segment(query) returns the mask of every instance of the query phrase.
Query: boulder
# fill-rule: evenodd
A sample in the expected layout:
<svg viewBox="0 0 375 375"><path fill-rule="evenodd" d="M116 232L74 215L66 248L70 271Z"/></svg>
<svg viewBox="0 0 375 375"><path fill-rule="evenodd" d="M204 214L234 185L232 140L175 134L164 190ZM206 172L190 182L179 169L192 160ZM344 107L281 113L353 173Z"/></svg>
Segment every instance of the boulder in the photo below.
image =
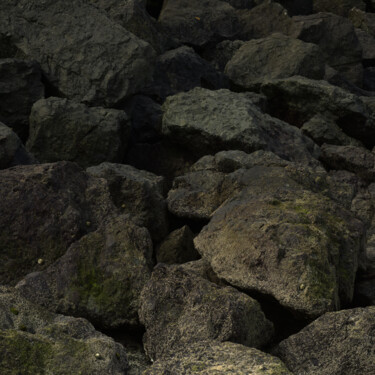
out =
<svg viewBox="0 0 375 375"><path fill-rule="evenodd" d="M191 375L198 373L210 375L232 374L237 375L246 375L251 374L258 375L292 375L286 367L278 358L262 352L254 348L249 348L242 345L229 342L206 341L189 345L175 352L170 357L157 360L149 369L144 372L144 375L167 375L171 373Z"/></svg>
<svg viewBox="0 0 375 375"><path fill-rule="evenodd" d="M154 360L167 356L173 355L176 349L187 346L193 343L206 340L231 341L254 347L261 347L268 343L273 333L273 325L265 317L257 301L231 287L222 287L210 282L194 272L185 271L184 266L177 265L171 266L160 264L154 270L150 280L142 291L139 314L141 322L145 325L144 345L147 355Z"/></svg>
<svg viewBox="0 0 375 375"><path fill-rule="evenodd" d="M287 366L293 373L328 375L358 375L375 373L375 349L374 345L375 307L367 307L328 313L322 316L296 334L291 336L279 344L274 352Z"/></svg>
<svg viewBox="0 0 375 375"><path fill-rule="evenodd" d="M141 40L107 17L105 11L99 10L85 1L79 0L69 3L62 0L47 0L42 2L35 0L3 0L0 6L0 34L9 35L14 46L22 51L29 59L33 59L39 62L49 84L63 96L73 100L82 101L91 105L112 106L120 102L143 87L152 76L152 68L154 57L154 51L149 44Z"/></svg>
<svg viewBox="0 0 375 375"><path fill-rule="evenodd" d="M375 14L373 13L369 13L357 8L352 8L354 9L351 9L348 16L354 27L359 28L366 32L368 34L373 37L375 37Z"/></svg>
<svg viewBox="0 0 375 375"><path fill-rule="evenodd" d="M363 62L365 65L372 62L375 58L375 37L370 34L367 32L359 28L355 28L355 32L362 49L362 58Z"/></svg>
<svg viewBox="0 0 375 375"><path fill-rule="evenodd" d="M314 13L323 12L328 12L336 14L340 16L347 17L349 12L352 8L356 8L364 11L366 8L366 1L358 0L313 0L313 9Z"/></svg>
<svg viewBox="0 0 375 375"><path fill-rule="evenodd" d="M44 97L44 87L41 81L42 73L39 65L35 62L16 59L7 58L0 60L0 121L6 124L25 142L29 133L29 117L32 106L35 102Z"/></svg>
<svg viewBox="0 0 375 375"><path fill-rule="evenodd" d="M225 89L214 91L200 88L196 88L186 93L182 93L169 97L163 105L163 134L184 148L197 155L212 153L227 149L234 149L251 152L261 149L271 151L286 159L310 162L318 153L316 145L308 138L302 135L300 130L261 112L245 94L235 93Z"/></svg>
<svg viewBox="0 0 375 375"><path fill-rule="evenodd" d="M39 374L46 373L68 375L75 373L99 375L100 374L109 374L120 375L125 373L128 369L127 357L123 346L107 336L99 332L85 319L53 314L24 299L12 288L0 286L0 366L3 374Z"/></svg>
<svg viewBox="0 0 375 375"><path fill-rule="evenodd" d="M168 232L168 227L167 210L164 195L164 178L143 170L139 170L133 167L128 165L109 163L103 163L97 166L88 168L87 173L95 177L103 178L107 180L112 199L116 206L125 214L129 214L137 225L146 227L155 241L159 241L165 237Z"/></svg>
<svg viewBox="0 0 375 375"><path fill-rule="evenodd" d="M238 87L249 90L257 89L262 82L268 79L272 79L285 78L297 75L304 76L313 79L323 79L325 70L325 63L320 50L317 46L311 43L306 43L296 39L277 33L268 37L249 41L243 44L234 54L225 67L225 72L233 83Z"/></svg>
<svg viewBox="0 0 375 375"><path fill-rule="evenodd" d="M30 136L26 145L27 149L31 152L42 162L54 162L62 160L77 162L80 166L85 167L98 164L105 161L114 162L122 162L130 134L130 126L127 116L124 111L99 107L91 107L65 99L52 97L40 100L33 105L30 117Z"/></svg>
<svg viewBox="0 0 375 375"><path fill-rule="evenodd" d="M66 253L53 264L44 271L31 273L18 283L16 287L24 297L52 311L68 315L81 316L86 318L98 326L108 329L117 328L125 325L132 327L139 325L137 313L140 293L144 285L150 276L152 264L152 242L146 229L136 226L128 216L119 216L104 224L94 232L88 234L70 246Z"/></svg>
<svg viewBox="0 0 375 375"><path fill-rule="evenodd" d="M0 194L2 198L0 204L0 283L6 283L15 282L30 272L43 269L65 253L69 245L78 239L84 234L97 228L104 218L116 214L116 209L111 200L107 185L105 180L91 177L79 168L76 164L68 162L35 165L29 166L18 166L0 171Z"/></svg>

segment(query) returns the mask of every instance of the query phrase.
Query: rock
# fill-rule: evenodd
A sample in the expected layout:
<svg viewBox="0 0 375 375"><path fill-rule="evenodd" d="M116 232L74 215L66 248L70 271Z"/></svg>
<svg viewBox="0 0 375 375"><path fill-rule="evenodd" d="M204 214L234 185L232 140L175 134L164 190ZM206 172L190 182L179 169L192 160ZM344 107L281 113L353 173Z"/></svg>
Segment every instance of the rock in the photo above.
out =
<svg viewBox="0 0 375 375"><path fill-rule="evenodd" d="M357 8L354 8L350 10L349 14L349 18L352 23L353 23L354 27L362 29L364 31L373 37L375 37L375 14L371 13L368 13L362 10Z"/></svg>
<svg viewBox="0 0 375 375"><path fill-rule="evenodd" d="M269 79L287 78L295 75L299 75L314 79L322 79L325 71L325 63L320 50L316 45L309 43L305 43L299 40L280 34L273 34L268 37L249 41L245 43L236 51L231 59L227 64L225 68L225 72L234 84L238 87L250 90L256 90L263 81Z"/></svg>
<svg viewBox="0 0 375 375"><path fill-rule="evenodd" d="M261 92L267 96L271 114L299 127L309 120L314 116L318 114L327 116L334 119L336 123L347 135L360 141L367 147L372 148L375 144L375 124L370 110L366 103L361 98L335 86L331 85L324 81L318 81L312 80L302 77L293 77L284 79L266 81L261 88Z"/></svg>
<svg viewBox="0 0 375 375"><path fill-rule="evenodd" d="M196 46L203 46L210 42L216 42L234 37L239 30L238 20L235 9L226 2L218 0L209 0L203 3L198 0L172 0L164 3L158 21L165 32L170 36L176 39L181 44L186 44Z"/></svg>
<svg viewBox="0 0 375 375"><path fill-rule="evenodd" d="M185 271L183 265L168 266L159 264L154 270L150 280L142 291L139 314L141 322L145 325L144 345L147 355L154 360L167 356L174 355L176 349L187 346L195 342L206 340L231 341L250 346L259 347L267 344L273 333L273 325L265 317L258 303L253 299L231 287L221 287L206 280L193 272Z"/></svg>
<svg viewBox="0 0 375 375"><path fill-rule="evenodd" d="M144 375L166 375L169 373L192 375L198 373L210 375L231 374L238 375L257 374L272 375L291 375L287 368L278 358L262 352L254 348L249 348L242 345L229 342L222 343L214 341L208 342L206 341L192 344L177 351L170 357L156 361L149 369L144 372Z"/></svg>
<svg viewBox="0 0 375 375"><path fill-rule="evenodd" d="M316 146L311 140L301 134L300 130L296 128L260 112L259 110L245 94L234 93L224 89L215 91L200 88L196 88L186 93L182 93L169 97L163 105L163 133L173 141L196 155L202 155L202 150L206 154L228 149L234 149L251 152L261 149L272 151L285 159L311 161L313 156L319 154Z"/></svg>
<svg viewBox="0 0 375 375"><path fill-rule="evenodd" d="M18 136L8 127L4 124L0 122L0 169L4 169L13 166L23 164L36 164L37 162L33 156L27 152Z"/></svg>
<svg viewBox="0 0 375 375"><path fill-rule="evenodd" d="M53 162L62 160L73 161L84 167L98 164L105 161L114 162L122 162L130 134L130 126L127 116L124 111L99 107L90 107L65 99L51 97L38 101L33 105L30 117L30 136L26 146L41 162Z"/></svg>
<svg viewBox="0 0 375 375"><path fill-rule="evenodd" d="M102 164L87 169L87 173L95 177L103 178L107 180L112 199L115 204L122 212L130 215L135 223L140 226L144 226L149 230L152 237L155 241L159 241L165 237L168 232L168 227L167 210L164 195L164 178L142 170L138 170L132 166L119 164L107 163Z"/></svg>
<svg viewBox="0 0 375 375"><path fill-rule="evenodd" d="M0 194L2 198L0 204L0 283L6 283L15 282L28 273L46 267L64 254L69 245L78 239L84 234L97 228L104 218L116 214L116 209L111 201L107 185L105 180L92 177L83 172L77 165L69 162L26 166L18 166L0 171ZM44 263L41 267L38 263L38 259L43 259Z"/></svg>
<svg viewBox="0 0 375 375"><path fill-rule="evenodd" d="M332 313L327 313L296 334L291 336L279 344L275 352L293 373L331 375L353 375L370 374L375 371L374 331L375 323L375 307L367 307L348 310Z"/></svg>
<svg viewBox="0 0 375 375"><path fill-rule="evenodd" d="M105 12L97 9L84 1L78 0L69 4L61 0L48 0L41 2L34 0L3 0L0 7L0 34L5 34L10 36L14 46L21 50L26 56L39 62L50 85L57 90L62 96L96 106L111 106L115 105L139 90L148 82L152 75L152 68L154 57L154 52L150 45L135 36L108 18Z"/></svg>
<svg viewBox="0 0 375 375"><path fill-rule="evenodd" d="M195 245L202 258L209 262L218 277L243 290L257 292L274 297L280 304L301 317L313 318L351 303L353 296L354 282L364 234L364 226L351 212L343 208L325 195L307 189L307 185L319 183L321 179L318 174L314 181L307 181L314 176L294 168L267 167L261 166L235 172L237 178L246 181L247 187L227 201L213 213L211 220L194 240Z"/></svg>
<svg viewBox="0 0 375 375"><path fill-rule="evenodd" d="M14 374L19 373L26 374L49 373L65 375L74 374L110 374L118 375L126 373L128 366L127 357L124 349L121 344L116 343L113 339L99 332L87 321L81 318L76 318L53 314L46 311L22 298L14 289L1 286L0 291L0 367L4 374Z"/></svg>
<svg viewBox="0 0 375 375"><path fill-rule="evenodd" d="M366 9L366 5L364 1L360 0L313 0L313 9L314 13L323 12L328 12L336 14L340 16L347 17L351 9L354 8L360 9L364 11Z"/></svg>
<svg viewBox="0 0 375 375"><path fill-rule="evenodd" d="M154 77L153 81L148 87L143 90L146 94L154 98L160 102L164 102L167 96L173 95L182 92L188 91L196 87L203 87L214 90L228 87L228 79L222 73L215 70L207 61L202 58L190 47L183 46L176 49L169 51L158 57L155 68Z"/></svg>
<svg viewBox="0 0 375 375"><path fill-rule="evenodd" d="M152 263L152 242L146 229L134 225L128 216L120 216L102 225L97 231L88 234L70 246L67 252L53 264L44 271L31 273L17 284L17 288L24 297L41 305L52 311L62 313L66 315L83 316L102 328L117 328L123 326L138 326L137 312L139 304L139 295L144 285L150 276Z"/></svg>
<svg viewBox="0 0 375 375"><path fill-rule="evenodd" d="M365 64L371 62L371 60L375 59L375 37L374 37L367 32L359 28L356 28L355 31L357 37L362 49L362 59Z"/></svg>
<svg viewBox="0 0 375 375"><path fill-rule="evenodd" d="M364 89L371 91L375 91L375 67L370 67L364 69L363 85Z"/></svg>
<svg viewBox="0 0 375 375"><path fill-rule="evenodd" d="M156 250L156 258L158 263L175 264L185 263L191 261L199 259L199 255L194 246L193 240L194 236L192 232L189 227L185 225L185 226L172 232L167 236Z"/></svg>
<svg viewBox="0 0 375 375"><path fill-rule="evenodd" d="M8 58L0 60L0 121L6 124L25 142L29 133L29 117L33 103L44 97L44 87L41 81L41 70L38 64L34 62Z"/></svg>

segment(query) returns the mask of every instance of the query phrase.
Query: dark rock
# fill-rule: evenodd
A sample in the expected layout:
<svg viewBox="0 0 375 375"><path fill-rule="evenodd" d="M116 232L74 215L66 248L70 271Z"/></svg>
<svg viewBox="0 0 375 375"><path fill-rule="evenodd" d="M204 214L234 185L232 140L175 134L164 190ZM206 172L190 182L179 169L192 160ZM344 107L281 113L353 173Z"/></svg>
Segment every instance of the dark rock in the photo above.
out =
<svg viewBox="0 0 375 375"><path fill-rule="evenodd" d="M375 332L375 307L360 308L325 314L298 333L281 342L275 352L284 362L290 370L296 373L330 375L355 375L370 374L375 371L375 348L373 344Z"/></svg>
<svg viewBox="0 0 375 375"><path fill-rule="evenodd" d="M356 8L350 10L349 14L349 18L352 23L353 23L354 27L362 29L364 31L373 37L375 37L375 14L371 13L364 12L363 10Z"/></svg>
<svg viewBox="0 0 375 375"><path fill-rule="evenodd" d="M78 0L72 3L68 3L62 0L47 0L42 2L34 0L3 0L0 5L0 34L10 35L14 45L22 51L26 56L39 62L48 81L62 96L94 105L112 106L120 102L143 87L151 79L154 52L149 44L136 37L119 25L109 19L104 11L99 10L82 0Z"/></svg>
<svg viewBox="0 0 375 375"><path fill-rule="evenodd" d="M364 68L364 74L363 81L364 79L363 85L364 89L371 91L375 91L375 67Z"/></svg>
<svg viewBox="0 0 375 375"><path fill-rule="evenodd" d="M133 327L139 325L137 312L139 305L139 298L141 290L150 276L152 264L152 242L146 229L134 225L128 216L120 216L102 225L97 231L88 234L72 245L64 255L44 271L31 273L17 284L17 288L24 297L41 305L52 311L68 315L83 316L103 328L115 328L125 325Z"/></svg>
<svg viewBox="0 0 375 375"><path fill-rule="evenodd" d="M367 32L359 28L355 28L355 32L361 46L362 50L362 59L364 63L364 64L371 63L375 60L375 37L371 35Z"/></svg>
<svg viewBox="0 0 375 375"><path fill-rule="evenodd" d="M30 117L30 136L26 146L41 162L53 162L62 160L73 161L84 167L98 164L105 161L114 162L122 162L130 134L130 126L127 116L124 111L99 107L90 107L65 99L51 97L38 101L33 105Z"/></svg>
<svg viewBox="0 0 375 375"><path fill-rule="evenodd" d="M4 374L37 374L46 373L68 375L75 373L99 375L100 374L109 374L119 375L127 373L128 365L126 353L122 345L116 342L111 338L99 332L85 319L69 317L50 313L33 304L20 296L13 288L0 287L0 368Z"/></svg>
<svg viewBox="0 0 375 375"><path fill-rule="evenodd" d="M322 12L328 12L336 14L340 16L346 17L352 8L356 8L364 11L366 9L366 5L364 1L360 0L313 0L313 10L315 13Z"/></svg>
<svg viewBox="0 0 375 375"><path fill-rule="evenodd" d="M267 344L273 334L273 325L265 317L258 303L253 299L231 287L221 287L206 280L193 272L185 271L183 266L168 266L159 264L154 270L150 280L143 289L141 297L140 319L147 329L144 338L144 344L146 352L150 358L157 359L173 354L177 348L186 347L194 342L206 340L231 341L257 347Z"/></svg>
<svg viewBox="0 0 375 375"><path fill-rule="evenodd" d="M119 164L107 163L102 164L87 169L87 173L93 176L106 179L108 184L112 199L116 206L124 213L129 214L137 225L146 227L155 241L159 241L165 237L168 232L167 207L164 197L164 178L143 170L138 170L132 166Z"/></svg>
<svg viewBox="0 0 375 375"><path fill-rule="evenodd" d="M6 283L15 282L28 273L39 270L48 265L64 254L69 245L91 230L95 230L105 217L116 213L116 209L111 200L105 180L92 177L83 172L76 164L65 162L27 166L18 166L0 171L0 189L2 198L0 204L0 283ZM44 266L38 265L38 258L43 260Z"/></svg>
<svg viewBox="0 0 375 375"><path fill-rule="evenodd" d="M39 65L34 62L24 61L16 59L0 59L0 120L13 129L24 143L29 135L29 117L33 103L44 97L44 87L41 81L41 71Z"/></svg>

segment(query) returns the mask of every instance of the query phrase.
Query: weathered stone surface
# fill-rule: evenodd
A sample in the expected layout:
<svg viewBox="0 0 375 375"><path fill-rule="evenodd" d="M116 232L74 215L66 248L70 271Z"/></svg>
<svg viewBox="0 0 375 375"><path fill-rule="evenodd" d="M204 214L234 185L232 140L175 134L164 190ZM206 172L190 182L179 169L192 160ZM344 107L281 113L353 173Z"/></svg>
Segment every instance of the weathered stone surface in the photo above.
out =
<svg viewBox="0 0 375 375"><path fill-rule="evenodd" d="M258 303L253 299L231 287L221 287L206 280L193 272L185 271L183 266L178 265L170 266L159 264L154 270L150 280L142 291L139 314L141 322L146 326L146 332L144 338L144 344L146 352L150 358L157 359L173 354L177 348L185 347L195 342L205 340L231 341L250 346L259 347L267 344L273 334L273 325L265 317Z"/></svg>
<svg viewBox="0 0 375 375"><path fill-rule="evenodd" d="M164 194L164 178L143 170L139 170L131 166L111 163L104 163L87 169L87 173L93 176L106 179L108 184L112 199L117 207L124 213L129 214L137 225L146 227L155 241L159 241L164 238L168 231L167 209Z"/></svg>
<svg viewBox="0 0 375 375"><path fill-rule="evenodd" d="M375 307L366 307L325 314L298 333L281 342L275 352L293 373L328 375L355 375L370 374L375 371L375 349L374 345L375 331Z"/></svg>
<svg viewBox="0 0 375 375"><path fill-rule="evenodd" d="M2 169L21 164L36 164L37 162L33 156L27 152L18 136L8 127L4 124L0 122L0 169Z"/></svg>
<svg viewBox="0 0 375 375"><path fill-rule="evenodd" d="M13 129L22 140L26 142L29 132L29 117L33 103L44 97L44 87L41 81L41 70L38 64L33 62L7 58L9 59L0 59L0 120Z"/></svg>
<svg viewBox="0 0 375 375"><path fill-rule="evenodd" d="M13 44L29 58L34 59L39 62L49 83L67 98L86 102L92 105L112 106L140 89L151 78L154 52L150 45L135 36L108 18L105 12L97 9L84 1L78 0L70 3L60 0L48 0L42 2L34 0L3 0L0 6L0 34L10 35Z"/></svg>
<svg viewBox="0 0 375 375"><path fill-rule="evenodd" d="M170 0L165 2L158 20L165 32L172 37L176 38L181 44L187 44L197 46L202 46L209 42L231 38L238 32L239 28L238 20L235 9L226 2L218 0L209 0L205 2L198 0Z"/></svg>
<svg viewBox="0 0 375 375"><path fill-rule="evenodd" d="M322 12L328 12L336 14L344 17L348 16L349 11L353 8L364 10L366 9L366 3L361 0L313 0L313 10L315 13Z"/></svg>
<svg viewBox="0 0 375 375"><path fill-rule="evenodd" d="M371 13L364 12L363 10L356 8L350 10L349 14L349 18L352 23L353 23L354 27L362 29L364 31L373 37L375 37L375 14Z"/></svg>
<svg viewBox="0 0 375 375"><path fill-rule="evenodd" d="M359 140L366 146L372 148L375 144L375 124L370 110L365 102L357 96L352 94L347 91L332 85L324 81L318 81L312 80L302 77L293 77L284 79L266 81L261 88L261 92L267 96L271 114L299 127L314 116L318 114L325 115L334 119L337 125L349 136Z"/></svg>
<svg viewBox="0 0 375 375"><path fill-rule="evenodd" d="M361 29L357 28L356 27L355 32L361 46L362 50L362 59L365 63L374 59L375 59L375 38L367 32Z"/></svg>
<svg viewBox="0 0 375 375"><path fill-rule="evenodd" d="M95 165L105 161L114 162L122 162L130 134L130 124L124 111L99 107L90 107L65 99L52 97L40 100L33 105L30 117L30 136L26 145L27 149L31 152L42 162L53 162L64 160L76 162L83 167Z"/></svg>
<svg viewBox="0 0 375 375"><path fill-rule="evenodd" d="M186 93L181 93L167 98L163 106L164 113L163 118L163 133L176 143L198 155L213 153L224 149L234 149L251 152L261 149L272 151L282 157L292 160L311 161L318 152L316 145L308 138L302 135L300 130L261 112L245 94L234 93L224 89L215 91L200 88L196 88Z"/></svg>
<svg viewBox="0 0 375 375"><path fill-rule="evenodd" d="M208 375L246 375L250 374L255 375L291 375L287 368L278 358L262 352L254 348L249 348L242 345L229 342L222 343L214 341L194 343L176 352L170 357L157 360L149 369L144 372L144 375L167 375L173 373L187 375L193 375L197 373Z"/></svg>
<svg viewBox="0 0 375 375"><path fill-rule="evenodd" d="M156 258L158 263L174 264L178 263L184 263L196 260L200 257L194 246L193 240L194 236L192 232L189 227L185 225L185 226L172 232L167 236L156 250Z"/></svg>
<svg viewBox="0 0 375 375"><path fill-rule="evenodd" d="M227 64L225 68L225 72L234 84L239 87L247 89L256 89L264 80L271 79L285 78L297 75L304 76L313 79L322 79L325 71L325 63L321 51L315 44L302 42L302 41L277 33L268 37L249 41L245 43L236 51L231 59Z"/></svg>
<svg viewBox="0 0 375 375"><path fill-rule="evenodd" d="M41 305L52 311L65 314L85 317L99 326L106 328L114 328L125 325L135 326L139 323L137 314L140 293L144 285L150 276L152 264L152 242L146 229L134 225L128 216L120 216L102 225L97 231L88 234L72 245L64 255L44 271L31 273L17 284L17 288L24 297Z"/></svg>
<svg viewBox="0 0 375 375"><path fill-rule="evenodd" d="M7 283L18 280L29 272L38 270L50 264L63 254L70 244L89 231L95 230L106 216L116 213L116 209L111 200L105 180L92 177L83 172L76 164L67 162L26 166L18 166L0 171L0 194L2 198L0 204L0 283ZM38 259L43 259L44 265L38 265Z"/></svg>
<svg viewBox="0 0 375 375"><path fill-rule="evenodd" d="M363 224L352 214L321 193L307 190L309 175L289 168L267 167L255 167L248 170L241 169L235 172L242 181L246 181L247 187L227 201L215 211L210 222L193 241L202 258L208 261L216 274L230 283L245 290L255 291L272 296L282 305L298 314L307 317L315 317L329 311L338 309L351 301L353 297L355 275L364 234ZM318 184L321 178L317 176L312 184Z"/></svg>
<svg viewBox="0 0 375 375"><path fill-rule="evenodd" d="M109 374L120 375L126 373L128 366L126 354L124 348L112 339L99 332L87 321L81 318L76 318L53 314L46 311L22 298L13 288L0 287L0 368L3 375L21 373L26 375L48 373L67 375L77 373L97 375L102 374Z"/></svg>

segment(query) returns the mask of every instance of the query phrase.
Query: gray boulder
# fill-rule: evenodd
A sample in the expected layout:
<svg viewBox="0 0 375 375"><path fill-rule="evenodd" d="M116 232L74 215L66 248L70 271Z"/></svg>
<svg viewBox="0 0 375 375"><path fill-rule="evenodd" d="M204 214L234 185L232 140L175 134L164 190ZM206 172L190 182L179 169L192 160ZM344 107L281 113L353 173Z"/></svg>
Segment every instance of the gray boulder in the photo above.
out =
<svg viewBox="0 0 375 375"><path fill-rule="evenodd" d="M187 346L195 342L207 340L231 341L250 346L259 347L267 344L273 333L273 325L265 317L257 301L231 287L222 287L210 282L194 272L189 271L178 265L170 266L159 264L154 270L150 280L142 291L139 314L141 322L145 325L144 345L146 353L153 360L168 356L173 355L176 349Z"/></svg>
<svg viewBox="0 0 375 375"><path fill-rule="evenodd" d="M314 13L323 12L328 12L336 14L340 16L347 17L350 10L354 8L360 9L364 11L366 8L366 1L358 0L313 0L313 9Z"/></svg>
<svg viewBox="0 0 375 375"><path fill-rule="evenodd" d="M366 307L325 314L296 334L291 336L279 344L274 353L282 360L293 373L311 375L354 375L371 374L375 372L375 349L374 345L375 307Z"/></svg>
<svg viewBox="0 0 375 375"><path fill-rule="evenodd" d="M9 35L14 46L21 50L26 56L39 62L48 81L62 96L94 105L113 106L143 87L152 75L152 68L154 57L154 52L150 45L135 36L113 21L108 18L105 12L97 9L85 1L79 0L70 3L60 0L48 0L42 2L34 0L3 0L0 5L0 34Z"/></svg>
<svg viewBox="0 0 375 375"><path fill-rule="evenodd" d="M139 170L131 166L111 163L103 163L97 166L88 168L87 173L95 177L103 178L107 180L112 199L116 206L125 214L129 214L137 225L146 227L155 241L159 241L165 237L168 232L168 227L167 210L164 195L164 178L143 170Z"/></svg>
<svg viewBox="0 0 375 375"><path fill-rule="evenodd" d="M127 373L128 367L127 357L123 346L112 339L99 332L85 319L58 315L48 312L21 297L15 289L1 286L0 291L0 368L3 374L36 374L49 373L65 375L78 374L90 374L94 375L107 374L120 375Z"/></svg>
<svg viewBox="0 0 375 375"><path fill-rule="evenodd" d="M30 117L30 136L26 145L27 149L31 152L42 162L54 162L62 160L77 162L80 166L85 167L98 164L105 161L114 162L122 162L130 134L130 124L124 111L99 107L90 107L65 99L51 97L38 101L33 105Z"/></svg>
<svg viewBox="0 0 375 375"><path fill-rule="evenodd" d="M32 105L37 101L44 97L44 87L41 81L41 70L39 65L35 62L12 59L0 59L0 121L6 124L25 142L29 133L29 117Z"/></svg>
<svg viewBox="0 0 375 375"><path fill-rule="evenodd" d="M371 63L371 60L375 59L375 37L370 34L367 32L359 28L355 28L355 32L361 46L362 50L362 59L365 64L370 63Z"/></svg>
<svg viewBox="0 0 375 375"><path fill-rule="evenodd" d="M296 75L304 76L313 79L322 79L325 71L325 63L320 50L317 46L311 43L306 43L296 39L280 34L273 34L268 37L249 41L245 43L236 51L231 59L227 64L225 68L225 72L234 84L238 87L251 90L258 88L263 81L269 79L287 78Z"/></svg>

